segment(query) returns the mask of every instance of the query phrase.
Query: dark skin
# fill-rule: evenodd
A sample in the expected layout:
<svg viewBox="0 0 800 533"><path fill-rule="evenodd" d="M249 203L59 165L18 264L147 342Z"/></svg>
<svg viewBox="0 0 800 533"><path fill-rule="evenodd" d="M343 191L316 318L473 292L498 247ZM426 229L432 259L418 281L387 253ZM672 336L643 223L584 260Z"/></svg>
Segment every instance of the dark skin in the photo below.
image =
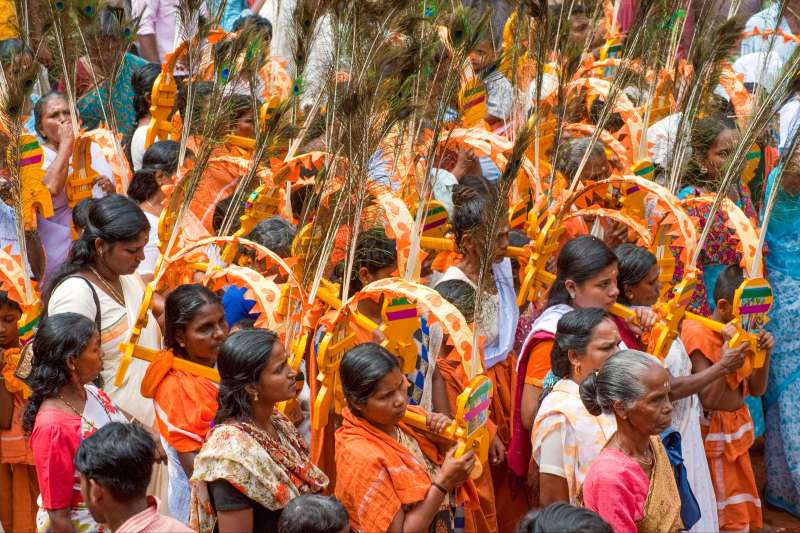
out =
<svg viewBox="0 0 800 533"><path fill-rule="evenodd" d="M111 297L117 299L114 295L105 290L105 286L109 285L114 288L118 295L123 295L123 290L119 277L123 275L129 275L134 273L144 258L144 248L148 241L148 232L142 231L134 241L109 243L100 238L95 239L95 246L97 257L94 268L99 277L91 269L82 270L80 274L99 287ZM125 302L117 302L124 306Z"/></svg>
<svg viewBox="0 0 800 533"><path fill-rule="evenodd" d="M732 348L724 347L722 356L717 363L700 365L705 369L699 371L694 365L694 358L692 375L676 377L670 375L670 399L674 401L700 393L711 384L724 378L729 374L735 372L744 364L745 352L745 347ZM662 284L658 281L660 270L658 264L654 266L640 282L625 288L625 294L627 299L632 305L653 306L658 299Z"/></svg>
<svg viewBox="0 0 800 533"><path fill-rule="evenodd" d="M644 394L628 406L619 401L615 402L613 409L617 421L618 429L606 446L616 449L637 461L649 477L651 475L654 458L650 443L650 436L659 434L670 426L672 411L672 404L669 398L670 394L668 373L654 362L641 377L641 383L644 389Z"/></svg>
<svg viewBox="0 0 800 533"><path fill-rule="evenodd" d="M184 354L185 359L204 366L213 367L216 363L220 346L228 334L228 327L225 319L223 306L219 303L209 303L201 307L193 318L183 328L179 328L176 332L176 339ZM178 457L181 465L188 478L192 477L194 461L198 451L191 452L179 452Z"/></svg>
<svg viewBox="0 0 800 533"><path fill-rule="evenodd" d="M734 411L740 409L744 404L744 391L741 385L735 389L731 389L726 380L726 375L713 381L698 394L705 410ZM748 389L751 396L762 396L766 391L770 357L774 344L774 339L769 332L763 331L757 336L758 348L768 351L763 368L754 369L748 380ZM728 324L733 318L732 304L724 299L720 299L712 316L714 320ZM709 359L699 350L695 350L690 355L693 367L691 372L696 373L703 372L713 366ZM727 343L736 333L734 328L729 325L723 331L723 358L728 351L738 350L746 355L751 346L746 342L736 348L730 348Z"/></svg>
<svg viewBox="0 0 800 533"><path fill-rule="evenodd" d="M362 417L378 429L393 438L396 425L402 420L408 403L407 392L407 380L397 366L379 381L370 397L364 402L351 402L351 407L357 415ZM437 488L431 485L424 499L415 505L402 508L398 511L388 529L389 533L399 533L424 531L429 528L443 501L445 495ZM470 451L457 459L453 457L455 447L448 454L433 481L443 486L448 492L461 485L467 480L475 460L474 452ZM449 418L436 413L428 415L427 426L434 433L441 431L449 422Z"/></svg>
<svg viewBox="0 0 800 533"><path fill-rule="evenodd" d="M39 410L50 409L55 409L66 413L71 416L75 416L74 407L79 413L83 411L86 401L86 392L84 385L92 382L98 376L102 369L102 352L99 333L94 332L84 351L78 356L67 361L67 367L70 373L70 380L61 388L56 396L45 399ZM74 531L70 517L71 509L66 507L59 509L47 509L51 523L50 528L51 533L73 533Z"/></svg>
<svg viewBox="0 0 800 533"><path fill-rule="evenodd" d="M592 332L592 336L583 353L571 349L568 354L571 368L569 379L579 384L592 372L597 369L612 355L617 352L620 338L616 325L612 320L606 319L599 323ZM545 473L539 473L539 505L543 507L558 502L569 502L570 498L567 479L556 475Z"/></svg>
<svg viewBox="0 0 800 533"><path fill-rule="evenodd" d="M271 417L276 403L286 401L295 397L295 381L297 373L288 363L288 355L283 346L277 342L273 347L272 351L256 382L246 385L245 389L250 402L252 417L248 422L252 423L263 430L275 440L279 440L279 435L272 422ZM253 509L249 508L235 511L221 511L217 512L219 533L239 533L253 530Z"/></svg>
<svg viewBox="0 0 800 533"><path fill-rule="evenodd" d="M84 474L80 474L81 493L95 521L107 525L111 531L115 531L129 519L139 513L144 511L148 508L147 495L124 502L117 500L109 489L93 479L87 478Z"/></svg>
<svg viewBox="0 0 800 533"><path fill-rule="evenodd" d="M18 308L10 305L2 305L0 308L0 368L5 364L4 350L19 348L18 322L21 317L21 313ZM10 428L12 423L14 398L6 387L4 382L0 378L0 430L6 430Z"/></svg>

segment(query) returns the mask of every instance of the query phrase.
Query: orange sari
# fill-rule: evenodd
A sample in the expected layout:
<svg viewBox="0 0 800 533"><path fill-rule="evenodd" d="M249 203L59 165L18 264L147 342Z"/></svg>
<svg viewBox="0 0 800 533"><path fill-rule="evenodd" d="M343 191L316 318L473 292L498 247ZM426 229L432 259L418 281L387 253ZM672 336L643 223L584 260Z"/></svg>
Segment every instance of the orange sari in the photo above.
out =
<svg viewBox="0 0 800 533"><path fill-rule="evenodd" d="M0 522L7 532L32 533L36 531L36 524L35 520L37 509L36 499L39 493L39 489L31 449L22 429L22 414L25 402L24 393L25 386L14 374L19 358L19 349L9 349L4 352L6 361L2 371L3 381L0 385L6 387L13 397L13 409L11 426L8 430L0 431Z"/></svg>
<svg viewBox="0 0 800 533"><path fill-rule="evenodd" d="M490 468L484 468L481 476L473 480L479 496L480 508L465 513L465 531L494 533L498 531L497 522L497 514L495 504L495 497ZM459 356L453 348L446 358L439 357L436 363L445 385L451 413L455 413L457 409L457 398L468 384L468 380ZM490 419L486 424L493 437L496 433L496 427Z"/></svg>
<svg viewBox="0 0 800 533"><path fill-rule="evenodd" d="M394 518L403 506L416 504L424 500L431 486L431 479L425 468L407 448L365 420L356 416L347 407L342 411L343 423L336 433L336 449L337 483L335 494L347 510L352 530L370 532L387 531ZM432 442L421 433L401 422L399 429L415 440L426 457L436 464L441 464L442 459ZM468 508L477 502L473 484L469 480L459 491L462 495L458 501L465 501Z"/></svg>
<svg viewBox="0 0 800 533"><path fill-rule="evenodd" d="M161 352L149 366L142 381L141 388L142 397L154 399L156 418L161 436L180 453L197 452L202 446L218 408L217 399L218 386L206 378L173 368L174 355L171 351L167 350Z"/></svg>

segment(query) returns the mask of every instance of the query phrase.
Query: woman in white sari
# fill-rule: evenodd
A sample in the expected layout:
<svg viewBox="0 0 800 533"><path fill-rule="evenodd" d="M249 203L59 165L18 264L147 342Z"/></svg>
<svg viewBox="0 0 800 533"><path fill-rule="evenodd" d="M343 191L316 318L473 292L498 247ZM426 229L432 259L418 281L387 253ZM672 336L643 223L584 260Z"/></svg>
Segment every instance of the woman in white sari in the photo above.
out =
<svg viewBox="0 0 800 533"><path fill-rule="evenodd" d="M136 270L144 255L144 248L148 239L149 224L140 207L127 197L114 195L92 201L86 227L81 237L73 243L68 259L56 274L45 293L45 309L49 316L67 312L77 313L94 321L101 333L103 365L100 375L104 383L103 390L120 409L148 428L153 428L155 421L153 403L141 396L140 387L148 363L133 358L120 388L114 382L121 358L120 343L127 341L139 315L139 309L143 299L145 286ZM152 314L148 311L148 320L140 335L138 344L157 351L161 349L161 332ZM156 464L149 493L156 495L164 501L167 497L167 469Z"/></svg>
<svg viewBox="0 0 800 533"><path fill-rule="evenodd" d="M133 359L121 387L115 386L114 381L121 357L119 345L127 339L138 315L144 292L144 285L135 270L145 255L143 251L148 239L149 223L139 206L126 197L114 195L93 201L89 211L88 223L80 239L74 242L67 261L55 276L45 295L48 316L66 312L75 312L95 321L100 328L103 356L103 389L120 408L149 427L155 422L152 402L145 400L140 393L141 380L147 367L147 362ZM141 333L139 345L156 350L161 350L161 335L155 319L148 312L148 323Z"/></svg>

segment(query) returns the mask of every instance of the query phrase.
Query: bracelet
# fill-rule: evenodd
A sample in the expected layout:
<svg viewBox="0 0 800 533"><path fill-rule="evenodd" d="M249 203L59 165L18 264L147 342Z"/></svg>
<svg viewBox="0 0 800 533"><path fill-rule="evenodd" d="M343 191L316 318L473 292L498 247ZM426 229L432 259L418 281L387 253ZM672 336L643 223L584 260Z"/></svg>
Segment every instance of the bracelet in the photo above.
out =
<svg viewBox="0 0 800 533"><path fill-rule="evenodd" d="M442 485L432 480L431 485L440 491L445 495L446 495L450 492L449 491L445 489Z"/></svg>

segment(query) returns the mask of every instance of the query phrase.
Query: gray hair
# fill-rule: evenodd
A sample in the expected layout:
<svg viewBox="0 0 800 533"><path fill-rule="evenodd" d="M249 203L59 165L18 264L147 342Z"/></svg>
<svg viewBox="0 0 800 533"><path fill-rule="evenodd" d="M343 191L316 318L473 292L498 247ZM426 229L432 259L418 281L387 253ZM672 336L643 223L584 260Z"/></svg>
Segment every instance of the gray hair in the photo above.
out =
<svg viewBox="0 0 800 533"><path fill-rule="evenodd" d="M282 258L286 258L291 256L291 246L297 232L296 228L286 220L279 216L273 216L258 223L251 232L247 235L247 239L257 243L269 249L274 252Z"/></svg>
<svg viewBox="0 0 800 533"><path fill-rule="evenodd" d="M278 533L338 533L348 526L349 520L347 512L341 503L334 497L311 494L305 494L291 500L282 511L278 526Z"/></svg>
<svg viewBox="0 0 800 533"><path fill-rule="evenodd" d="M581 161L584 155L590 147L591 141L589 136L584 138L576 138L565 141L558 149L559 152L556 164L556 169L560 172L568 179L573 179L578 170ZM599 140L591 146L590 157L606 157L603 145Z"/></svg>
<svg viewBox="0 0 800 533"><path fill-rule="evenodd" d="M660 363L652 355L636 350L622 350L605 361L599 370L589 375L580 385L580 396L583 403L589 413L595 416L605 413L612 413L615 402L622 402L627 408L646 393L643 383L644 375L654 366L661 367Z"/></svg>

